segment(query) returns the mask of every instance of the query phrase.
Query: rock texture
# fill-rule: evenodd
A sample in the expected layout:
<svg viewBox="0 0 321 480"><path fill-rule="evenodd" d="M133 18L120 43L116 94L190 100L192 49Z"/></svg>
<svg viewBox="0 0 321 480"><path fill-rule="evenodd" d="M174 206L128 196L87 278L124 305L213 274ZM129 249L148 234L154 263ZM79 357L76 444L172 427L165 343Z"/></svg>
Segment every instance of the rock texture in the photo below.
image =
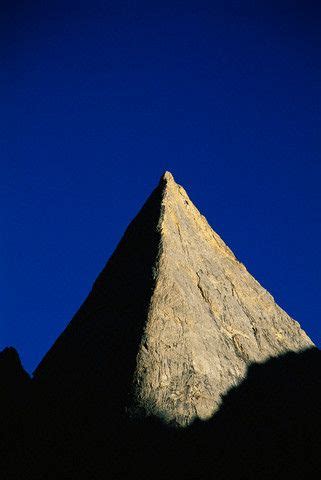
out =
<svg viewBox="0 0 321 480"><path fill-rule="evenodd" d="M35 381L53 393L59 390L59 395L70 398L76 409L81 396L95 409L99 401L108 403L108 407L126 411L133 417L154 416L177 426L187 426L197 418L208 419L218 410L223 395L245 378L249 364L261 362L289 351L299 352L314 345L297 322L290 318L275 302L273 298L251 275L214 231L190 200L184 189L175 182L171 174L166 172L160 183L136 218L128 228L123 239L95 283L92 291L79 311L36 370ZM110 384L109 393L104 397L102 390ZM98 389L100 398L94 399Z"/></svg>
<svg viewBox="0 0 321 480"><path fill-rule="evenodd" d="M272 297L247 271L195 207L182 187L176 184L171 174L166 172L159 227L161 234L161 241L157 266L157 278L139 351L135 376L136 394L140 409L185 426L196 417L207 420L218 408L222 395L242 380L250 363L262 361L290 350L298 351L313 345L298 323L291 319L274 301Z"/></svg>

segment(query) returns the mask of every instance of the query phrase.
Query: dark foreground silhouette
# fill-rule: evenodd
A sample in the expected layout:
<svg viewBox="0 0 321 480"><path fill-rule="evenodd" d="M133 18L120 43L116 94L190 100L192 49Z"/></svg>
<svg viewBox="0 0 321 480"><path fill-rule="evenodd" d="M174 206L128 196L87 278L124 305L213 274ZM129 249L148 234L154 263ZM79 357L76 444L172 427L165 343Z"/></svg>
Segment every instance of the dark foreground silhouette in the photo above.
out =
<svg viewBox="0 0 321 480"><path fill-rule="evenodd" d="M161 421L149 418L137 420L130 419L125 410L115 409L109 399L113 390L112 382L103 384L99 391L87 391L85 398L86 384L79 393L79 403L72 408L70 401L59 394L52 398L26 375L12 350L0 358L1 390L1 446L2 478L29 479L80 479L130 479L138 477L144 479L205 479L209 478L244 479L321 478L321 456L320 443L321 421L321 352L313 348L300 353L289 353L261 364L252 365L245 380L224 397L220 411L211 419L205 422L198 421L185 430L163 425Z"/></svg>

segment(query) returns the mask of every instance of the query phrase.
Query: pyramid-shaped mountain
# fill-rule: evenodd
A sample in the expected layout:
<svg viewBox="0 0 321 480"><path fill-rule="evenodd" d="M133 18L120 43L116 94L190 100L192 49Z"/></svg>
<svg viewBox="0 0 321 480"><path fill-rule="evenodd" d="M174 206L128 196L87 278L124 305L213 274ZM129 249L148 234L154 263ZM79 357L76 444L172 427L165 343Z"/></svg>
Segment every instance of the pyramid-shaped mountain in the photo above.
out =
<svg viewBox="0 0 321 480"><path fill-rule="evenodd" d="M250 364L265 361L289 351L298 352L314 345L298 324L277 305L272 297L252 276L210 226L191 201L183 188L177 184L170 173L166 172L157 187L126 231L116 250L95 282L87 299L37 368L34 374L35 382L46 389L54 402L69 402L70 412L84 409L91 412L105 408L113 416L119 414L133 417L152 416L178 426L186 426L196 418L207 419L218 410L223 395L243 380Z"/></svg>

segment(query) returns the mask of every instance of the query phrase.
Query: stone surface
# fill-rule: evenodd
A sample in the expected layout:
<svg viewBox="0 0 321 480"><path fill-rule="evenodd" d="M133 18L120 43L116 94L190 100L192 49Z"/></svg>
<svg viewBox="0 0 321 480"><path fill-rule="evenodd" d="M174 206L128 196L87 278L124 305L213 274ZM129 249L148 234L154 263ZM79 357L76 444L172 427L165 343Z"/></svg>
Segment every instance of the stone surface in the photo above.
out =
<svg viewBox="0 0 321 480"><path fill-rule="evenodd" d="M109 402L108 408L119 407L134 417L155 416L177 426L188 426L195 418L208 419L219 409L222 396L243 380L250 364L264 361L288 351L301 351L314 345L298 324L277 305L272 297L250 274L213 230L188 197L184 189L175 182L171 174L166 172L159 185L136 218L128 228L120 244L95 283L91 292L84 304L36 370L34 377L39 384L45 384L52 392L59 391L59 396L76 400L76 392L84 392L79 397L89 395L84 403L88 409L88 398L93 402L94 394L98 389L101 395L104 387L110 386L103 402Z"/></svg>
<svg viewBox="0 0 321 480"><path fill-rule="evenodd" d="M195 207L182 187L176 184L171 174L166 172L159 228L161 232L161 243L157 267L157 281L151 300L147 321L138 355L135 375L136 391L139 406L147 412L182 425L188 424L196 417L207 420L218 408L222 395L242 380L250 363L262 361L290 350L298 351L314 345L297 323L290 318L275 302L271 295L253 278Z"/></svg>

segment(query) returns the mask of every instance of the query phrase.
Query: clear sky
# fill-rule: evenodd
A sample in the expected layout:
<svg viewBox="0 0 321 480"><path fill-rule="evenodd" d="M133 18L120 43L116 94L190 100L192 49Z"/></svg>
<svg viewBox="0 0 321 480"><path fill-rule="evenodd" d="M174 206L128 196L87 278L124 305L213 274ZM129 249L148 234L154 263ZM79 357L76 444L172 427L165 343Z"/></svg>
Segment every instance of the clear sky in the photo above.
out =
<svg viewBox="0 0 321 480"><path fill-rule="evenodd" d="M297 319L316 343L321 345L320 296L321 65L321 8L309 1L158 1L17 2L13 0L2 5L0 32L1 171L0 182L1 259L0 276L0 348L10 344L17 348L28 371L32 371L85 298L95 278L114 249L124 230L156 184L164 170L170 170L214 228L251 272L289 314Z"/></svg>

